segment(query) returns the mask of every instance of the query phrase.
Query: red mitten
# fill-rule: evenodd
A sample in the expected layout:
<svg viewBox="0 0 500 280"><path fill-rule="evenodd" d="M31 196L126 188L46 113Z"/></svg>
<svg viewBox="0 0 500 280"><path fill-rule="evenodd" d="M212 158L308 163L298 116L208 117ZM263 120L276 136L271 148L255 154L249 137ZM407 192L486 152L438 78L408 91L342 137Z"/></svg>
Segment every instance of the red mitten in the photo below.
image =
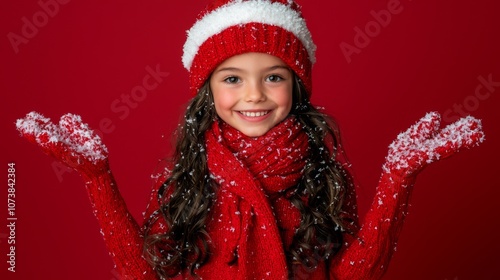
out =
<svg viewBox="0 0 500 280"><path fill-rule="evenodd" d="M127 209L125 202L117 189L116 184L108 165L108 152L98 135L82 122L80 116L69 114L62 116L58 126L54 124L47 118L36 112L31 112L24 118L17 121L16 125L22 136L41 147L43 151L76 170L84 177L87 189L95 215L101 227L101 233L105 241L111 256L122 279L157 279L156 274L151 267L142 257L142 248L143 240L142 231Z"/></svg>
<svg viewBox="0 0 500 280"><path fill-rule="evenodd" d="M397 139L389 146L389 152L383 167L384 172L406 178L414 176L426 166L435 161L446 158L456 153L465 148L471 148L478 145L485 140L480 120L470 116L463 118L441 130L439 130L441 118L439 114L435 112L429 113L406 131L398 135Z"/></svg>
<svg viewBox="0 0 500 280"><path fill-rule="evenodd" d="M87 126L87 124L82 123L80 116L72 114L67 114L61 117L58 127L47 118L36 112L30 112L25 118L17 120L16 125L22 136L30 141L39 145L45 153L50 155L70 167L75 169L83 175L90 178L98 175L109 170L108 163L108 154L107 149L102 142L99 136Z"/></svg>
<svg viewBox="0 0 500 280"><path fill-rule="evenodd" d="M346 245L332 263L331 275L333 279L380 279L386 271L392 255L396 248L397 242L408 207L408 203L416 176L423 168L433 162L450 156L465 148L477 147L484 139L484 135L480 121L470 116L457 121L440 130L440 115L434 112L429 113L406 131L400 134L397 138L389 147L389 153L383 166L383 170L372 205L358 233L354 237L346 236Z"/></svg>

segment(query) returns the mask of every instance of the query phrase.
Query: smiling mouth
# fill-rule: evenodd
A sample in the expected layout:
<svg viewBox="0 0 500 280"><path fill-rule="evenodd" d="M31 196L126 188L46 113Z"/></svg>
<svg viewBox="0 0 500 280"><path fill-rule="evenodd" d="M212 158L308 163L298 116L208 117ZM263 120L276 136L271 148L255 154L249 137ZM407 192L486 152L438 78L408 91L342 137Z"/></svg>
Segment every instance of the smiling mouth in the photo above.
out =
<svg viewBox="0 0 500 280"><path fill-rule="evenodd" d="M240 111L238 112L247 117L260 117L268 114L271 111L266 111L252 112L244 111Z"/></svg>

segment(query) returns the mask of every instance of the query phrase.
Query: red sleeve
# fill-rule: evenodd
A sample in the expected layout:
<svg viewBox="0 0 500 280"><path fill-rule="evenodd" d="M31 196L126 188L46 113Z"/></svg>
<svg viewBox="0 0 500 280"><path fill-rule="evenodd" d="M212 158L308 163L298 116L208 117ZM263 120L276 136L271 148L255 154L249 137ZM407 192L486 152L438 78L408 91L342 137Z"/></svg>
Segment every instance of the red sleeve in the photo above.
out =
<svg viewBox="0 0 500 280"><path fill-rule="evenodd" d="M150 196L150 200L146 208L146 210L143 214L144 221L143 222L143 228L147 224L152 214L159 210L158 196L158 192L168 177L169 172L168 168L164 170L166 171L160 174L154 175L154 179L155 183L152 189ZM150 233L162 233L166 232L167 228L166 222L160 218L154 223ZM171 194L172 190L167 190L167 196Z"/></svg>
<svg viewBox="0 0 500 280"><path fill-rule="evenodd" d="M345 227L347 231L345 236L351 236L357 232L359 228L359 221L357 201L357 196L355 186L353 183L348 190L346 194L342 208L342 212L341 217Z"/></svg>
<svg viewBox="0 0 500 280"><path fill-rule="evenodd" d="M114 177L108 172L86 180L86 185L94 213L100 225L102 234L110 255L116 267L123 279L158 279L157 275L152 268L142 256L144 239L143 230L134 219L128 210L124 201L116 185ZM152 199L147 211L148 212L158 209L156 199ZM162 184L157 184L153 190L154 194L157 186Z"/></svg>
<svg viewBox="0 0 500 280"><path fill-rule="evenodd" d="M346 235L344 247L332 260L330 274L330 279L380 279L386 271L395 248L408 206L408 202L413 184L413 180L403 179L384 173L380 179L376 194L371 206L359 231L353 236Z"/></svg>

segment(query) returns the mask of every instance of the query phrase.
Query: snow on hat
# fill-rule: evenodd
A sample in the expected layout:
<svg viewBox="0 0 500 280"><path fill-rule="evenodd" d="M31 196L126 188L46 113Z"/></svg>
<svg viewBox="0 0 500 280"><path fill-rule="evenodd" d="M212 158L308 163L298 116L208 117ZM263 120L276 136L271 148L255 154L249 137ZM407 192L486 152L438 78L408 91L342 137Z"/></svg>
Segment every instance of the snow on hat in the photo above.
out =
<svg viewBox="0 0 500 280"><path fill-rule="evenodd" d="M269 0L214 0L200 16L196 22L187 33L187 39L184 46L182 60L184 66L190 73L190 81L191 91L195 94L206 81L215 68L225 60L233 56L249 52L257 52L270 54L279 58L287 64L300 78L310 95L312 88L311 70L315 60L316 47L312 40L311 35L301 14L300 7L292 0L273 1Z"/></svg>

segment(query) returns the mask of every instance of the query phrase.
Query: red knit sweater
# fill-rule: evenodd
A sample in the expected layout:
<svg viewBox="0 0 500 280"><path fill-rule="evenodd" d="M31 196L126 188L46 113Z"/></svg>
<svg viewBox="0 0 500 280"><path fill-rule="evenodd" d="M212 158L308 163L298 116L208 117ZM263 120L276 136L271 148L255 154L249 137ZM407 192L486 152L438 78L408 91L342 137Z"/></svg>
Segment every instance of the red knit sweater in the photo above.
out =
<svg viewBox="0 0 500 280"><path fill-rule="evenodd" d="M215 127L206 134L208 166L212 176L219 185L207 229L211 239L211 257L208 263L196 270L197 275L203 279L288 279L288 266L284 254L300 221L300 213L283 195L298 181L303 164L304 142L303 135L293 121L288 120L264 136L256 139L244 139L238 135L228 136ZM328 261L320 264L314 271L306 271L300 266L292 267L293 279L380 279L386 270L395 247L408 206L408 202L416 175L423 168L434 161L448 157L462 149L477 146L485 139L480 121L471 117L464 118L440 130L440 116L436 113L429 113L397 138L390 146L373 202L358 232L344 235L345 243L341 250ZM84 178L94 212L101 226L101 232L114 262L123 279L158 279L157 274L142 257L144 237L142 230L130 214L117 188L107 163L107 150L98 137L78 116L70 114L63 116L58 126L35 111L17 122L18 129L25 138L39 145L44 151L79 171ZM159 208L156 197L159 187L169 175L165 172L159 176L158 182L152 192L151 201L145 213L146 218ZM357 221L355 195L353 191L348 197L343 209ZM166 225L159 219L153 227L152 233L162 233L167 230ZM190 275L184 274L175 278L181 279Z"/></svg>
<svg viewBox="0 0 500 280"><path fill-rule="evenodd" d="M242 141L235 143L224 143L231 146L224 151L224 145L211 145L210 141L219 142L222 136L218 132L207 137L207 151L210 162L214 162L225 171L216 179L222 187L218 189L207 229L211 239L211 256L209 262L197 270L196 274L203 279L288 279L288 267L283 250L292 243L294 231L300 222L300 212L282 195L272 201L269 197L269 191L258 182L268 179L268 175L260 176L250 172L267 173L269 165L255 164L248 167L254 160L256 142ZM393 178L394 187L386 186L379 187L374 203L365 219L364 225L355 237L348 234L344 236L345 243L343 249L327 263L320 263L315 271L307 271L298 264L293 269L295 279L379 279L386 270L396 242L406 209L411 188L406 188L407 184L398 184L399 178ZM91 180L87 186L105 239L112 256L120 271L131 279L157 279L154 273L146 262L141 258L142 234L135 222L131 219L113 182L96 182ZM160 176L152 194L151 201L145 213L146 219L159 207L156 197L158 189L169 174L165 173ZM344 209L357 222L356 200L354 190L348 195ZM250 157L247 161L233 154L234 148L243 143L247 146L245 150ZM159 219L153 227L152 233L164 233L167 228L165 223ZM293 145L307 144L307 139L294 136ZM261 143L262 147L271 147L276 141L271 138ZM296 178L281 188L285 189L296 183ZM190 278L188 272L175 278L182 279ZM125 248L122 240L133 240ZM125 233L122 237L116 238L118 232ZM297 157L301 152L296 152L290 156ZM276 151L276 145L269 150ZM272 157L274 152L265 156ZM239 139L241 135L231 139ZM240 160L245 161L242 166ZM216 158L210 157L215 154Z"/></svg>

